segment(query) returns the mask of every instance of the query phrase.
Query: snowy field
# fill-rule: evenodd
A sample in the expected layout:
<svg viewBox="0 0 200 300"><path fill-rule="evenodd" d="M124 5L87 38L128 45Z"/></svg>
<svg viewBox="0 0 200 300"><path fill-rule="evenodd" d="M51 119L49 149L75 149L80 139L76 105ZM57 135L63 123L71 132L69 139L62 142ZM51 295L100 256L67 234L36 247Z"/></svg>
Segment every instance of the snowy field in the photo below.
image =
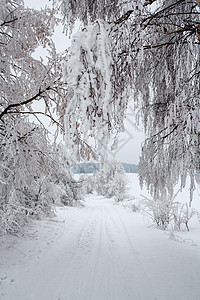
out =
<svg viewBox="0 0 200 300"><path fill-rule="evenodd" d="M94 194L87 197L84 207L73 207L57 208L57 214L55 218L43 221L35 221L30 225L27 233L22 237L9 237L1 239L0 254L0 299L5 300L153 300L200 300L200 222L195 215L190 224L190 232L184 231L172 234L168 231L164 231L157 229L150 219L139 212L134 212L127 207L116 203L111 199L107 199ZM141 194L147 195L146 191L140 191L136 174L129 174L129 193L138 200ZM200 206L198 190L195 194L194 205L197 210ZM183 202L188 200L188 195L185 191L176 199Z"/></svg>

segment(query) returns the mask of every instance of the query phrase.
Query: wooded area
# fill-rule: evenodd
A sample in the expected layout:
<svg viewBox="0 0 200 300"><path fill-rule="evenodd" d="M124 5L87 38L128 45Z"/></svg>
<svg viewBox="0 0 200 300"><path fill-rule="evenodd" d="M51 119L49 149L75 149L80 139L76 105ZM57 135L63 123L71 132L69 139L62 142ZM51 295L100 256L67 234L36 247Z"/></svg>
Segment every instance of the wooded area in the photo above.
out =
<svg viewBox="0 0 200 300"><path fill-rule="evenodd" d="M124 130L124 120L129 99L134 99L135 107L139 112L139 119L143 126L146 134L146 140L142 147L142 154L139 166L139 171L141 184L146 184L155 200L172 201L174 186L179 182L181 190L185 185L186 177L190 177L191 200L195 185L200 183L200 5L199 1L174 0L160 1L80 0L61 0L53 1L53 7L40 10L26 8L22 0L0 0L0 136L0 223L4 232L16 230L31 215L51 214L53 204L58 200L68 205L78 199L79 186L74 180L71 173L72 160L100 158L105 156L105 150L111 136L116 135ZM72 44L64 54L57 54L52 38L55 25L62 23L66 32L70 32L78 19L81 23L82 29L72 37ZM53 144L48 140L48 131L40 119L40 115L46 115L57 128L57 133L64 134L65 146ZM33 58L33 53L38 46L47 47L48 51L47 62ZM43 102L44 111L35 111L32 104L38 101ZM30 121L30 116L35 117L35 122ZM58 11L62 18L57 16Z"/></svg>

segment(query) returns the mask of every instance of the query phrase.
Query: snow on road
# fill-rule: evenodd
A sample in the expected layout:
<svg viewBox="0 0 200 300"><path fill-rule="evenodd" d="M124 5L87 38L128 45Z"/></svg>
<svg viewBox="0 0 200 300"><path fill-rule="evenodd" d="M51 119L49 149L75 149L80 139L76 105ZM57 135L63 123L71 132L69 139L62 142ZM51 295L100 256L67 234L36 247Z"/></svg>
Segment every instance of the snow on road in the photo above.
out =
<svg viewBox="0 0 200 300"><path fill-rule="evenodd" d="M170 233L165 233L150 226L148 222L138 213L133 213L120 205L116 205L112 199L106 199L95 194L88 196L84 207L58 208L57 217L52 220L40 221L35 222L25 237L20 239L11 238L2 242L0 249L0 299L6 300L140 300L160 299L165 300L200 300L200 245L186 238L188 233L182 233L185 237L185 243L179 243L170 239Z"/></svg>

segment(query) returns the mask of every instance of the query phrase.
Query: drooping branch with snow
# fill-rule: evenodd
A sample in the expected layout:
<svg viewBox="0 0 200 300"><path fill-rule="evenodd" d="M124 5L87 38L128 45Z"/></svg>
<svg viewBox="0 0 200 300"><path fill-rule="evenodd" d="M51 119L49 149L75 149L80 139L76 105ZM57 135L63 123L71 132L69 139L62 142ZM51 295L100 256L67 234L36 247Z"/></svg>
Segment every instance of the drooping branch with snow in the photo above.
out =
<svg viewBox="0 0 200 300"><path fill-rule="evenodd" d="M128 99L134 96L135 104L140 108L141 117L147 137L142 149L142 155L139 169L140 173L141 183L145 182L155 198L161 197L167 193L172 197L174 185L181 179L181 187L184 187L187 174L191 179L191 197L194 186L194 180L199 181L199 163L200 159L199 146L199 125L200 121L199 110L199 77L200 73L199 58L200 8L198 2L181 0L179 1L172 0L168 1L124 1L112 2L112 13L106 5L101 6L95 1L89 4L85 1L83 7L87 6L87 13L83 12L82 6L76 6L69 12L65 9L70 1L62 1L62 8L66 19L70 19L72 24L78 17L85 24L90 24L83 31L77 34L73 41L66 67L67 80L70 89L68 98L73 99L67 111L67 132L71 132L70 139L83 133L85 129L96 137L95 129L101 138L105 136L100 133L105 132L109 137L109 130L114 129L118 132L123 129L123 123ZM74 110L73 114L69 113L72 106ZM96 18L101 18L100 20L90 23ZM72 114L75 120L70 120Z"/></svg>

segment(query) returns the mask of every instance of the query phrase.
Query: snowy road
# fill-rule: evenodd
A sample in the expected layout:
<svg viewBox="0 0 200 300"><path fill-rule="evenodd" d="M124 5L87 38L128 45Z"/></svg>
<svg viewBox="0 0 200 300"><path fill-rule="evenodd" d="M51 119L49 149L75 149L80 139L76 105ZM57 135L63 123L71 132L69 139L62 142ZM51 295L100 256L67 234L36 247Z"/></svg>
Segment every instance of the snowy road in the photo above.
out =
<svg viewBox="0 0 200 300"><path fill-rule="evenodd" d="M58 216L54 221L36 222L29 234L30 236L12 243L8 241L1 247L0 276L0 299L5 300L116 300L149 300L154 299L171 300L200 300L200 247L192 242L184 245L171 240L167 234L148 226L140 214L134 214L119 205L115 205L114 201L94 195L88 197L84 208L58 208Z"/></svg>

